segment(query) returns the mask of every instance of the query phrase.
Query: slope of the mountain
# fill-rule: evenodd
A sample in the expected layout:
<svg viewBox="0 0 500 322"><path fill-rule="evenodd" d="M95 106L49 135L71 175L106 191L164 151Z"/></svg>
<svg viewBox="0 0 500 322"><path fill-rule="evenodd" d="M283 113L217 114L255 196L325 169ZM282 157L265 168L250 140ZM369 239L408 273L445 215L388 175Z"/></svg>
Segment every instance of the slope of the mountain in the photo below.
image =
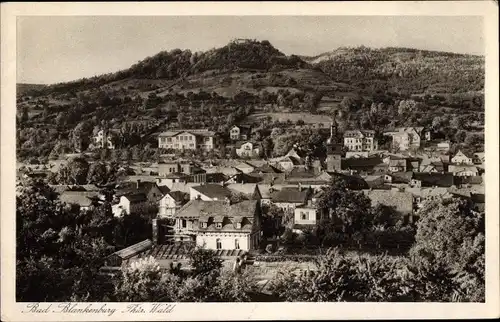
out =
<svg viewBox="0 0 500 322"><path fill-rule="evenodd" d="M373 49L365 47L342 48L313 57L303 57L304 60L318 68L330 76L333 80L346 82L354 86L362 88L375 86L380 90L402 92L411 94L426 93L448 93L482 91L484 84L484 57L480 56L402 48L393 48Z"/></svg>

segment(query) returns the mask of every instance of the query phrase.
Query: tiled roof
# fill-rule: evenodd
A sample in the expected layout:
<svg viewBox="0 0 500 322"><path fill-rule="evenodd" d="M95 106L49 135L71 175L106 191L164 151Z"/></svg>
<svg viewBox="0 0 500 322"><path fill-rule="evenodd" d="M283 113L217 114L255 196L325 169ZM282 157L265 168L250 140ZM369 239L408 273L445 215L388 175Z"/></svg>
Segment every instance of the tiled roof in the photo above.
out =
<svg viewBox="0 0 500 322"><path fill-rule="evenodd" d="M452 186L454 183L454 178L452 173L413 173L413 179L420 180L422 184L423 187L427 186L448 187Z"/></svg>
<svg viewBox="0 0 500 322"><path fill-rule="evenodd" d="M162 194L165 195L170 192L170 189L166 186L160 186L158 187Z"/></svg>
<svg viewBox="0 0 500 322"><path fill-rule="evenodd" d="M226 197L230 197L232 194L230 190L228 188L223 186L219 184L203 184L205 185L200 185L192 187L194 189L204 195L210 198L224 199Z"/></svg>
<svg viewBox="0 0 500 322"><path fill-rule="evenodd" d="M204 129L178 129L180 130L169 131L163 132L158 135L161 137L170 137L175 136L178 134L187 132L197 136L214 136L215 132Z"/></svg>
<svg viewBox="0 0 500 322"><path fill-rule="evenodd" d="M408 214L412 213L413 209L413 195L409 192L404 192L389 190L364 190L364 192L371 200L373 206L380 204L393 207L399 212L403 214Z"/></svg>
<svg viewBox="0 0 500 322"><path fill-rule="evenodd" d="M155 182L144 182L142 181L138 183L136 182L123 182L118 185L116 189L116 193L118 197L119 196L129 194L133 194L142 193L147 194L152 189L157 186Z"/></svg>
<svg viewBox="0 0 500 322"><path fill-rule="evenodd" d="M274 167L268 164L265 164L260 167L255 168L252 172L253 173L273 173L278 174L276 173L281 173L281 171Z"/></svg>
<svg viewBox="0 0 500 322"><path fill-rule="evenodd" d="M144 193L130 193L132 194L127 194L123 196L128 199L131 203L136 203L143 202L147 201L147 195Z"/></svg>
<svg viewBox="0 0 500 322"><path fill-rule="evenodd" d="M180 202L189 200L189 194L185 193L181 191L170 191L169 194L176 202Z"/></svg>
<svg viewBox="0 0 500 322"><path fill-rule="evenodd" d="M208 227L204 228L198 227L197 229L201 231L238 231L251 232L253 228L253 222L259 202L255 200L247 200L234 204L230 204L224 201L213 201L191 200L178 211L175 215L175 217L182 218L190 218L203 220L208 223ZM220 222L223 224L222 228L215 228L214 222ZM242 228L236 228L236 223L242 223Z"/></svg>
<svg viewBox="0 0 500 322"><path fill-rule="evenodd" d="M273 193L271 197L272 201L280 203L284 202L293 203L305 203L310 195L312 191L309 189L303 189L299 190L299 188L288 187L284 187L279 191Z"/></svg>
<svg viewBox="0 0 500 322"><path fill-rule="evenodd" d="M375 131L371 130L349 130L344 132L344 137L347 138L358 138L369 137L373 137L375 133Z"/></svg>
<svg viewBox="0 0 500 322"><path fill-rule="evenodd" d="M373 156L375 157L363 158L356 158L342 159L341 161L341 165L342 169L363 170L371 170L376 166L384 162L382 160L379 156Z"/></svg>

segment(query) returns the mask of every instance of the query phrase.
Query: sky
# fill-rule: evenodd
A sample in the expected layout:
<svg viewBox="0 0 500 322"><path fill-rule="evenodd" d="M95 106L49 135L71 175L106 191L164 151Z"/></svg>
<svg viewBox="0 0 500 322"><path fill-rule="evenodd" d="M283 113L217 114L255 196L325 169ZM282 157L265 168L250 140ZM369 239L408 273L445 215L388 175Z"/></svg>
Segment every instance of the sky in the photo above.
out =
<svg viewBox="0 0 500 322"><path fill-rule="evenodd" d="M365 46L374 48L389 47L402 47L484 55L483 17L465 16L251 16L25 16L17 18L17 83L48 84L73 80L122 70L143 59L164 50L171 50L176 48L202 51L223 46L236 37L270 41L277 49L288 55L292 54L313 56L345 46Z"/></svg>

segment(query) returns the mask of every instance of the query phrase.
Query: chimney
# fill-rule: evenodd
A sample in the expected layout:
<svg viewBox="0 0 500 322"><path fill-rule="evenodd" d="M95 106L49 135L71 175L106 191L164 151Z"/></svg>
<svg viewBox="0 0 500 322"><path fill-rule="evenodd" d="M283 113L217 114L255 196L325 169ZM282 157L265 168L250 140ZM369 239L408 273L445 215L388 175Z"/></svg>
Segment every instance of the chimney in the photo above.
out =
<svg viewBox="0 0 500 322"><path fill-rule="evenodd" d="M141 181L140 179L137 179L136 184L136 188L139 189Z"/></svg>

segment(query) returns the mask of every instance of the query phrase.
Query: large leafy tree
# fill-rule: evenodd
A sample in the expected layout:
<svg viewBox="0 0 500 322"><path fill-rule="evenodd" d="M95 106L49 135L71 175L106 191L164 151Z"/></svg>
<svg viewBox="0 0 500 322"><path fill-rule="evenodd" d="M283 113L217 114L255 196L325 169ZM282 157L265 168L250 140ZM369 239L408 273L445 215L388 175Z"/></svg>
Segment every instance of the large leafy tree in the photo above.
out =
<svg viewBox="0 0 500 322"><path fill-rule="evenodd" d="M418 213L420 219L417 225L416 241L411 251L411 255L419 262L429 265L438 265L453 270L456 274L454 280L461 285L460 295L462 300L479 301L484 300L484 239L484 213L475 212L470 202L459 199L447 199L440 198L427 201Z"/></svg>
<svg viewBox="0 0 500 322"><path fill-rule="evenodd" d="M370 228L373 222L370 199L362 193L350 190L347 187L348 183L343 179L335 179L329 186L325 188L322 196L318 203L319 210L328 216L321 220L317 227L317 234L324 246L330 246L340 241L347 241L359 238L360 234Z"/></svg>
<svg viewBox="0 0 500 322"><path fill-rule="evenodd" d="M63 204L59 201L55 192L43 183L36 182L31 185L23 188L20 194L16 198L17 206L16 217L16 296L19 301L101 300L103 284L99 284L98 270L101 266L103 258L113 249L100 237L85 233L87 229L93 230L91 226L85 222L88 214L82 214L77 207L70 206Z"/></svg>

